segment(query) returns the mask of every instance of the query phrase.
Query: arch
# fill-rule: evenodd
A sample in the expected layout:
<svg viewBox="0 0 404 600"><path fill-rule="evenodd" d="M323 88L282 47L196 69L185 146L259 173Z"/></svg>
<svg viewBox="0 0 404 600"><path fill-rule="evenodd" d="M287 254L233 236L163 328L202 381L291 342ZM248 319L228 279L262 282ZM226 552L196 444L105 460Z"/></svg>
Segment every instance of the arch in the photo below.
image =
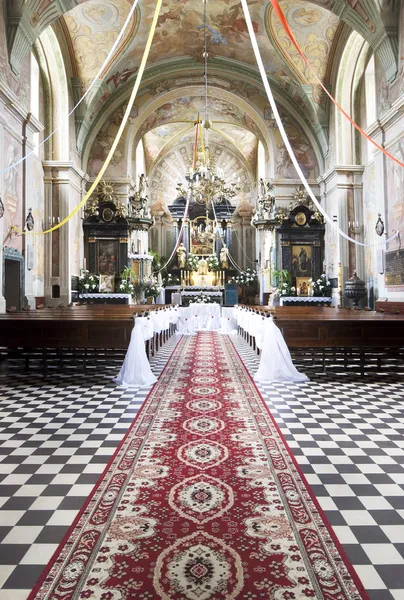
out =
<svg viewBox="0 0 404 600"><path fill-rule="evenodd" d="M50 152L50 158L53 160L69 160L69 121L68 117L69 107L69 93L66 74L65 67L58 39L52 29L43 33L40 39L40 45L42 57L42 72L45 65L48 76L48 82L51 102L48 108L49 112L49 120L50 130L57 129L51 139Z"/></svg>
<svg viewBox="0 0 404 600"><path fill-rule="evenodd" d="M369 49L369 44L356 32L352 32L348 39L341 57L340 65L336 79L336 100L351 117L355 119L355 91L358 84L358 74L362 74L367 54L368 56ZM336 155L335 159L337 164L352 164L356 161L354 128L335 106L334 106Z"/></svg>

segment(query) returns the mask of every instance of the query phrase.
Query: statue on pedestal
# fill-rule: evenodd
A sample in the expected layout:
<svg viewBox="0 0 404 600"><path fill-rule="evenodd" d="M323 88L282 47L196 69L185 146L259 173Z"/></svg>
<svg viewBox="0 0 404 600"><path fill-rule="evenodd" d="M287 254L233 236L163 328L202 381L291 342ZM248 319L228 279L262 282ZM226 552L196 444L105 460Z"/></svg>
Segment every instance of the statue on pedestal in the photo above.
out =
<svg viewBox="0 0 404 600"><path fill-rule="evenodd" d="M221 268L224 269L228 269L229 267L229 263L228 259L229 251L226 245L223 245L222 249L220 251L220 258Z"/></svg>
<svg viewBox="0 0 404 600"><path fill-rule="evenodd" d="M185 267L187 251L183 243L181 242L177 250L177 254L178 264L179 268L184 269Z"/></svg>

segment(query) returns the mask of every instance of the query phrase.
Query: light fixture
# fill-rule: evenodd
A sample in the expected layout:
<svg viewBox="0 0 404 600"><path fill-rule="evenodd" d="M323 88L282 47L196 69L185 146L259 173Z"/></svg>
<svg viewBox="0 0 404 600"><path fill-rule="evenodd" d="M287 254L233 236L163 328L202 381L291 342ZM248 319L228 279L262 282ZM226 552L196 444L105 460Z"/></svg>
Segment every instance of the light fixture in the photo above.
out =
<svg viewBox="0 0 404 600"><path fill-rule="evenodd" d="M222 169L216 169L210 157L209 138L209 131L213 125L209 117L208 96L208 64L207 37L207 0L203 0L204 8L204 49L202 54L204 61L204 78L205 96L204 117L202 121L199 118L199 113L196 123L196 137L194 151L194 161L193 166L187 174L186 179L191 192L191 200L200 205L206 205L208 211L211 202L218 204L225 200L230 201L237 193L240 189L240 178L236 179L233 175L233 181L227 184L224 178L224 173ZM201 127L201 134L202 154L201 158L197 161L197 153L198 135L199 127Z"/></svg>

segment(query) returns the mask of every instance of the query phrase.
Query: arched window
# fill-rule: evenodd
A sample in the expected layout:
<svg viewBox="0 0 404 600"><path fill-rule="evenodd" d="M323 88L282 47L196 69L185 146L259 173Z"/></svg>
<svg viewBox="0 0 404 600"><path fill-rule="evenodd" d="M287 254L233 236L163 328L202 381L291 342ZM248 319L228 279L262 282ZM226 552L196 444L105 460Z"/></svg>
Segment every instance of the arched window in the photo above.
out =
<svg viewBox="0 0 404 600"><path fill-rule="evenodd" d="M135 158L136 162L136 178L138 179L141 174L146 174L146 170L145 157L144 151L143 140L141 139L138 144L136 150L136 154Z"/></svg>
<svg viewBox="0 0 404 600"><path fill-rule="evenodd" d="M265 179L266 177L266 165L265 150L264 146L261 141L258 141L257 175L257 182L261 178Z"/></svg>
<svg viewBox="0 0 404 600"><path fill-rule="evenodd" d="M369 61L365 71L365 99L366 111L366 128L376 121L377 116L376 105L376 94L375 71L375 65L374 56L372 55Z"/></svg>

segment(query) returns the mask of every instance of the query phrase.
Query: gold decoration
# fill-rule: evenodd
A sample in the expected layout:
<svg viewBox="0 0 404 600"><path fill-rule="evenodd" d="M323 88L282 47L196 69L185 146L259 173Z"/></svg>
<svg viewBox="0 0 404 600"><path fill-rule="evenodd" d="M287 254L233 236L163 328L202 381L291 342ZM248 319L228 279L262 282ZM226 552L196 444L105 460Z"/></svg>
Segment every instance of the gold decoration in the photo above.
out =
<svg viewBox="0 0 404 600"><path fill-rule="evenodd" d="M107 201L114 202L115 198L114 187L112 182L110 181L101 180L101 181L98 186L98 190L97 191L99 196L102 200Z"/></svg>

